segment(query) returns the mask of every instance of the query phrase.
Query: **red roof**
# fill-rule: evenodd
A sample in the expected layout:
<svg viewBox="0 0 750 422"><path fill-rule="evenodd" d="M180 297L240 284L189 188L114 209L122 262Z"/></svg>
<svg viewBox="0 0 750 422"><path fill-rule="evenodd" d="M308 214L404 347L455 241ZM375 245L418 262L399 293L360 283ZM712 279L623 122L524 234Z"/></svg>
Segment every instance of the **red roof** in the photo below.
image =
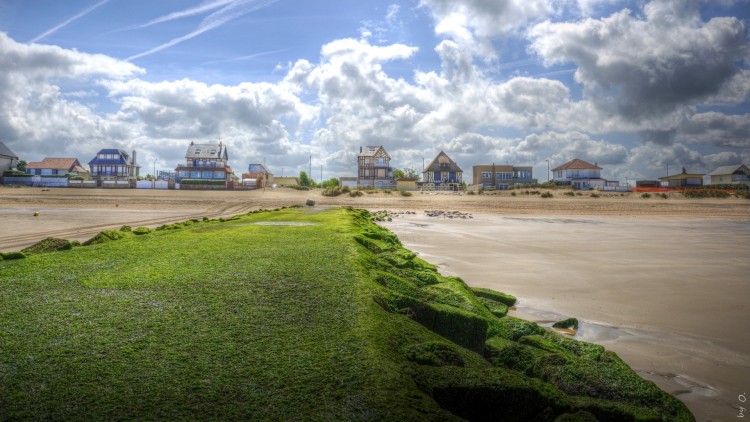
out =
<svg viewBox="0 0 750 422"><path fill-rule="evenodd" d="M594 164L589 163L579 159L574 159L567 162L551 170L553 171L557 171L571 169L578 169L576 170L587 169L600 170L603 169Z"/></svg>
<svg viewBox="0 0 750 422"><path fill-rule="evenodd" d="M26 168L33 169L55 169L59 170L72 171L76 166L80 166L80 164L76 158L44 158L42 162L28 162Z"/></svg>

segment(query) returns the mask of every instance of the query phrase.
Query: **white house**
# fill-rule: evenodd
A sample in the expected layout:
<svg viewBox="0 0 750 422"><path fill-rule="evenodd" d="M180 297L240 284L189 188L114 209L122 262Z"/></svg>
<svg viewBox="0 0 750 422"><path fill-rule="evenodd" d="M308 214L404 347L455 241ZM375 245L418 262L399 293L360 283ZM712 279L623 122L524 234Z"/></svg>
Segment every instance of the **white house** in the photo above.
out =
<svg viewBox="0 0 750 422"><path fill-rule="evenodd" d="M733 165L720 167L707 175L710 177L709 183L710 185L729 184L734 184L741 183L750 184L750 169L745 164L740 164L738 165Z"/></svg>
<svg viewBox="0 0 750 422"><path fill-rule="evenodd" d="M556 183L563 184L569 184L575 189L595 189L597 186L606 186L606 180L601 178L601 170L603 169L596 164L592 164L579 159L573 159L553 169L553 179Z"/></svg>
<svg viewBox="0 0 750 422"><path fill-rule="evenodd" d="M2 175L2 172L11 169L16 168L19 160L18 156L9 149L4 143L0 142L0 175Z"/></svg>

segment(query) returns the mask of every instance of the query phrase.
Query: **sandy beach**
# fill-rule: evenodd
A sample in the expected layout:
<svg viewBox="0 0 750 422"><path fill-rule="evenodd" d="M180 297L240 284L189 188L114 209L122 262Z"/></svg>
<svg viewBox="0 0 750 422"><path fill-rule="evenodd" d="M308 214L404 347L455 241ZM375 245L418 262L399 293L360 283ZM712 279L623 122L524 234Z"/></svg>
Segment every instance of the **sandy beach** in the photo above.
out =
<svg viewBox="0 0 750 422"><path fill-rule="evenodd" d="M750 322L746 319L750 312L750 199L686 199L676 193L667 198L643 198L638 194L603 194L597 198L586 196L567 197L558 192L550 200L527 194L464 195L425 193L404 197L395 192L328 198L316 191L306 192L286 189L232 192L10 188L0 187L0 251L20 250L48 236L84 241L103 229L125 225L150 227L191 218L229 216L255 210L302 204L310 197L320 206L345 205L372 210L412 211L383 224L395 232L407 247L438 266L443 273L460 276L471 286L488 287L516 295L520 300L515 314L545 324L564 317L576 317L583 322L576 338L599 343L617 353L641 374L684 401L700 421L736 419L740 403L737 396L750 391ZM423 211L437 209L466 212L468 218L427 217Z"/></svg>

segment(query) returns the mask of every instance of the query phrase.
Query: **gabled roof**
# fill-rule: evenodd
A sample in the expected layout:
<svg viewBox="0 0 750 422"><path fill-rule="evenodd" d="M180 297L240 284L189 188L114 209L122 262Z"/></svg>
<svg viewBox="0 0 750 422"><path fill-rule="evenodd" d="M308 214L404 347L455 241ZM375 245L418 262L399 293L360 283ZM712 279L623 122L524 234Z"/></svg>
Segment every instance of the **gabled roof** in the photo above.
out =
<svg viewBox="0 0 750 422"><path fill-rule="evenodd" d="M102 149L96 154L98 155L87 164L91 165L131 165L130 157L126 151L117 149ZM118 158L112 159L108 159L98 158L98 156L103 154L113 154L118 155Z"/></svg>
<svg viewBox="0 0 750 422"><path fill-rule="evenodd" d="M52 158L46 157L40 162L29 162L25 168L32 169L50 169L70 171L76 171L73 169L77 166L80 167L80 162L75 158Z"/></svg>
<svg viewBox="0 0 750 422"><path fill-rule="evenodd" d="M0 156L4 156L6 157L18 159L18 156L9 149L4 143L0 142Z"/></svg>
<svg viewBox="0 0 750 422"><path fill-rule="evenodd" d="M718 168L709 174L709 176L728 175L734 174L739 171L741 173L750 174L750 169L743 164L736 165L724 166Z"/></svg>
<svg viewBox="0 0 750 422"><path fill-rule="evenodd" d="M553 171L557 171L570 169L583 170L581 169L599 170L603 169L597 165L589 163L579 159L574 159L567 162L551 170Z"/></svg>
<svg viewBox="0 0 750 422"><path fill-rule="evenodd" d="M248 173L254 173L271 174L271 172L262 164L249 164L248 169Z"/></svg>
<svg viewBox="0 0 750 422"><path fill-rule="evenodd" d="M463 172L461 168L445 153L441 150L435 159L425 168L424 172L444 171L453 172Z"/></svg>
<svg viewBox="0 0 750 422"><path fill-rule="evenodd" d="M379 155L383 155L389 159L390 157L382 146L365 146L367 147L361 148L360 157L371 157Z"/></svg>
<svg viewBox="0 0 750 422"><path fill-rule="evenodd" d="M186 154L186 159L211 159L228 160L226 145L221 142L217 144L196 144L191 142Z"/></svg>

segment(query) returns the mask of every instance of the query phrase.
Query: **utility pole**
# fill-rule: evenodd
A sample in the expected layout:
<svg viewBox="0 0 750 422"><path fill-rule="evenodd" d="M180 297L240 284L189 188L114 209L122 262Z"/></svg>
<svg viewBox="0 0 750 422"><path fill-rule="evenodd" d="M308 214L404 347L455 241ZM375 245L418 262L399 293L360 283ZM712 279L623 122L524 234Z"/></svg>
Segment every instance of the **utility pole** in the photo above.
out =
<svg viewBox="0 0 750 422"><path fill-rule="evenodd" d="M548 171L547 173L548 179L548 183L550 180L550 173L549 160L546 160L547 164Z"/></svg>

